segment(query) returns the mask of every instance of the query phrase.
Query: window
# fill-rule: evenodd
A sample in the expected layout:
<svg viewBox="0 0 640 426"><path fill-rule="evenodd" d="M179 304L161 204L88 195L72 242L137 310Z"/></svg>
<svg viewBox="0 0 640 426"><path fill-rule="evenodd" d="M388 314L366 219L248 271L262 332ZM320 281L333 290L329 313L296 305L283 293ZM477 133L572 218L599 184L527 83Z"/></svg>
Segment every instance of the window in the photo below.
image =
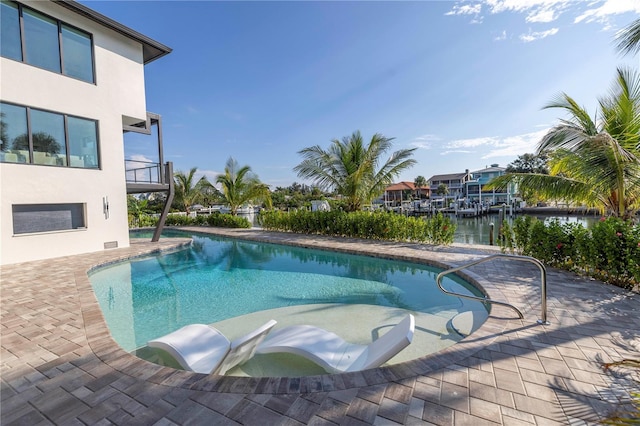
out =
<svg viewBox="0 0 640 426"><path fill-rule="evenodd" d="M31 112L31 131L33 150L33 159L35 164L56 165L58 159L66 159L66 154L64 124L64 115L32 109ZM63 161L61 165L65 165L67 161Z"/></svg>
<svg viewBox="0 0 640 426"><path fill-rule="evenodd" d="M13 227L14 234L22 234L81 229L86 227L85 218L85 206L81 203L75 203L71 204L46 204L12 205Z"/></svg>
<svg viewBox="0 0 640 426"><path fill-rule="evenodd" d="M18 7L15 3L1 1L0 6L0 52L1 56L20 61L22 61L22 54L20 34L19 11Z"/></svg>
<svg viewBox="0 0 640 426"><path fill-rule="evenodd" d="M11 162L15 163L19 162L26 163L30 162L29 155L29 149L27 119L27 111L25 107L21 107L8 104L0 103L0 130L1 158L3 162Z"/></svg>
<svg viewBox="0 0 640 426"><path fill-rule="evenodd" d="M86 81L94 82L93 71L91 37L87 34L62 23L61 28L63 50L63 58L64 74L73 77Z"/></svg>
<svg viewBox="0 0 640 426"><path fill-rule="evenodd" d="M92 40L91 35L74 27L17 3L2 0L0 8L2 29L1 35L0 54L4 57L21 61L45 69L85 81L94 83L94 74ZM21 20L24 33L19 32Z"/></svg>
<svg viewBox="0 0 640 426"><path fill-rule="evenodd" d="M25 163L54 166L67 166L79 168L99 168L98 153L97 122L93 120L46 111L0 102L0 115L1 141L0 162Z"/></svg>
<svg viewBox="0 0 640 426"><path fill-rule="evenodd" d="M25 46L25 59L27 63L56 72L61 72L60 67L60 54L58 34L58 26L56 21L41 14L27 9L23 9L23 15Z"/></svg>
<svg viewBox="0 0 640 426"><path fill-rule="evenodd" d="M67 118L71 167L98 168L97 153L97 142L96 137L97 133L95 121L73 117Z"/></svg>

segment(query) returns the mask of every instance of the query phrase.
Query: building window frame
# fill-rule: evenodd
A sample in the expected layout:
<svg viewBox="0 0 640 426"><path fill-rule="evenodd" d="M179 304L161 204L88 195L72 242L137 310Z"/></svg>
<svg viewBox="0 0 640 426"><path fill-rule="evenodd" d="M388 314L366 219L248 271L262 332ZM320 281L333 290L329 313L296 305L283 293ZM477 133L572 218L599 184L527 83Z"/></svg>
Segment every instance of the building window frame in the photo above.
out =
<svg viewBox="0 0 640 426"><path fill-rule="evenodd" d="M55 203L53 204L16 204L12 205L12 215L13 235L18 236L51 233L74 231L87 229L87 212L86 203Z"/></svg>
<svg viewBox="0 0 640 426"><path fill-rule="evenodd" d="M77 80L96 85L95 49L94 40L93 35L85 30L54 17L43 12L24 5L20 2L9 0L2 0L2 3L16 5L18 9L21 55L20 59L3 56L2 57L29 65ZM56 22L57 30L57 38L59 66L59 71L37 65L29 62L27 58L27 49L23 11L24 11L45 17ZM90 63L91 69L90 76L90 80L85 79L69 73L65 66L65 59L63 29L65 27L75 31L87 37L90 43Z"/></svg>
<svg viewBox="0 0 640 426"><path fill-rule="evenodd" d="M99 120L40 108L35 108L28 106L0 100L0 103L25 109L26 116L28 147L28 158L25 154L25 161L6 161L5 157L6 149L1 152L0 163L11 163L37 165L45 165L59 167L77 168L88 170L101 170L101 150L99 126ZM56 155L56 162L50 161L44 163L35 161L33 122L32 111L42 112L61 116L63 119L64 145L64 155ZM95 140L91 140L83 141L83 148L89 148L83 155L76 155L77 150L71 143L69 129L69 123L70 119L82 120L93 123L95 127Z"/></svg>

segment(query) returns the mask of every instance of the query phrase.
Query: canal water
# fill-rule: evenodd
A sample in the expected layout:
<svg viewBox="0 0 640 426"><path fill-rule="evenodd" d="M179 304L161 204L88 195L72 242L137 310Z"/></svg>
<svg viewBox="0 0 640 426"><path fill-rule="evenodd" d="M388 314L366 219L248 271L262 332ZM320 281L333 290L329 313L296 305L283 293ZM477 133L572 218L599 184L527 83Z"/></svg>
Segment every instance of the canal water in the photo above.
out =
<svg viewBox="0 0 640 426"><path fill-rule="evenodd" d="M476 217L458 217L454 214L448 215L457 226L454 238L454 243L489 245L490 224L494 223L494 242L497 242L499 223L499 213L492 214ZM577 214L567 215L549 214L551 215L530 214L540 220L548 221L556 220L561 223L578 223L588 228L600 219L600 215L583 215ZM240 215L249 219L254 227L260 227L257 220L257 215ZM507 211L506 218L509 223L513 223L513 219L524 214L515 215L511 218Z"/></svg>
<svg viewBox="0 0 640 426"><path fill-rule="evenodd" d="M449 216L457 226L454 236L454 243L474 244L489 245L490 224L494 223L494 241L497 241L497 235L499 224L499 216L497 213L478 217L456 217L454 214ZM561 223L578 223L588 228L600 219L600 216L590 215L577 215L531 215L540 220L551 221L556 220ZM507 222L512 223L515 218L522 215L515 215L511 218L507 213Z"/></svg>

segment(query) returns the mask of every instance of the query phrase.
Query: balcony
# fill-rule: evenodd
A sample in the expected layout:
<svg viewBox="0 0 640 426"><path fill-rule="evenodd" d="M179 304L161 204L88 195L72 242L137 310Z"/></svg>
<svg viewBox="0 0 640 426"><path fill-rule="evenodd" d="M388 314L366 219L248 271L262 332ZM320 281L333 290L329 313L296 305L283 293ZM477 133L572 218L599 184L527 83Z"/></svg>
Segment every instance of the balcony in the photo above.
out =
<svg viewBox="0 0 640 426"><path fill-rule="evenodd" d="M159 163L125 159L125 164L126 186L128 194L169 191L167 164L163 165Z"/></svg>

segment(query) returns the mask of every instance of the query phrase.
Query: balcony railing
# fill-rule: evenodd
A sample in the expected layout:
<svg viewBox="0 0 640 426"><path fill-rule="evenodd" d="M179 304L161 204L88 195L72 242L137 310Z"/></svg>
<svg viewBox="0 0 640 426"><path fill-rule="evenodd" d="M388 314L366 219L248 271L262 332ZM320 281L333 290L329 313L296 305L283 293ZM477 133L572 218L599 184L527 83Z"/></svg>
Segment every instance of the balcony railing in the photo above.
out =
<svg viewBox="0 0 640 426"><path fill-rule="evenodd" d="M125 160L126 183L149 184L161 184L165 183L163 177L161 165L160 163L142 161L138 160Z"/></svg>

